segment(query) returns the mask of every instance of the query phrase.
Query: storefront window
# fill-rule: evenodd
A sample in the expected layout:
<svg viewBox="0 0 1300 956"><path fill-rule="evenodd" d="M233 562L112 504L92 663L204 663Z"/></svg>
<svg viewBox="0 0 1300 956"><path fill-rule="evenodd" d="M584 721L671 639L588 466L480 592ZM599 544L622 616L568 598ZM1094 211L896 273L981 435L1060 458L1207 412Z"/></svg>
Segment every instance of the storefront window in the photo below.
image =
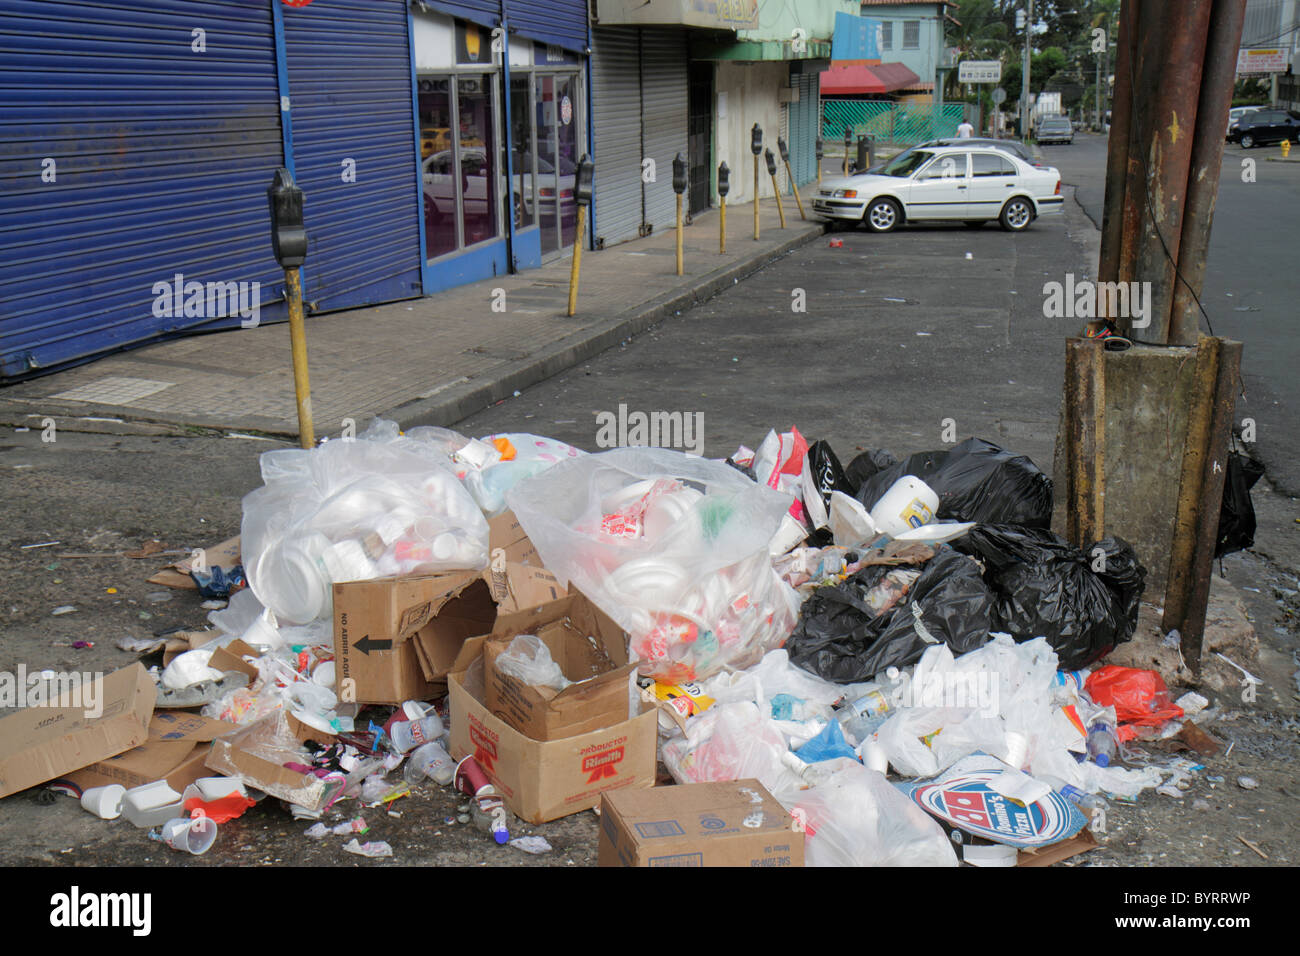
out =
<svg viewBox="0 0 1300 956"><path fill-rule="evenodd" d="M470 245L496 236L499 204L497 185L498 170L492 113L491 75L458 76L459 138L458 142L463 194L465 245Z"/></svg>
<svg viewBox="0 0 1300 956"><path fill-rule="evenodd" d="M541 244L543 253L556 251L572 244L576 230L576 202L574 194L578 156L577 77L570 74L547 75L538 73L535 85L536 100L538 173L537 178L539 221L542 229Z"/></svg>
<svg viewBox="0 0 1300 956"><path fill-rule="evenodd" d="M426 257L430 259L455 250L458 246L457 223L458 194L455 185L454 155L451 148L452 113L449 91L450 77L421 77L419 85L419 111L420 117L423 193L426 240Z"/></svg>
<svg viewBox="0 0 1300 956"><path fill-rule="evenodd" d="M512 205L516 230L533 225L536 220L536 183L533 167L534 144L531 105L530 78L527 74L511 77L511 128L513 181L511 185Z"/></svg>

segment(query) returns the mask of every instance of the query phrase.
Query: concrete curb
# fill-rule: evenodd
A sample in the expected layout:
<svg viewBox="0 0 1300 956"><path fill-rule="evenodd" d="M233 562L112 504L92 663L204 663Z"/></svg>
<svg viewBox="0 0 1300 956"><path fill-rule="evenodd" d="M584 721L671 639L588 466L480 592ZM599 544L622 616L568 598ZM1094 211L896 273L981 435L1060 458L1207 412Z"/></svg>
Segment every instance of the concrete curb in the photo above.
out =
<svg viewBox="0 0 1300 956"><path fill-rule="evenodd" d="M673 313L685 310L706 300L777 259L825 234L824 226L791 238L777 246L742 261L707 274L691 288L672 292L634 307L550 344L537 353L506 365L487 379L454 385L437 396L410 401L380 413L377 417L395 420L402 429L423 425L449 426L522 390L579 364L622 342L629 337L649 329Z"/></svg>

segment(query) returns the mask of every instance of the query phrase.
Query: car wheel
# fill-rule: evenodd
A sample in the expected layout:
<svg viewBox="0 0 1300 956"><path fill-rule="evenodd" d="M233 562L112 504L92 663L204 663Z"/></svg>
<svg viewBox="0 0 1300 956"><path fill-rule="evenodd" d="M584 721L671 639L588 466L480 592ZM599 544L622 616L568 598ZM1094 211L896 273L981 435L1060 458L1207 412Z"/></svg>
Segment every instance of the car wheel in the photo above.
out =
<svg viewBox="0 0 1300 956"><path fill-rule="evenodd" d="M1034 211L1032 203L1024 197L1014 197L1004 205L1000 217L1000 222L1003 229L1009 231L1022 231L1027 228L1034 218Z"/></svg>
<svg viewBox="0 0 1300 956"><path fill-rule="evenodd" d="M864 215L864 221L871 232L882 233L893 231L900 223L902 217L900 208L894 200L886 198L878 198L869 203Z"/></svg>
<svg viewBox="0 0 1300 956"><path fill-rule="evenodd" d="M1255 139L1253 135L1249 134L1243 134L1240 141L1242 148L1247 149L1252 148L1255 144Z"/></svg>

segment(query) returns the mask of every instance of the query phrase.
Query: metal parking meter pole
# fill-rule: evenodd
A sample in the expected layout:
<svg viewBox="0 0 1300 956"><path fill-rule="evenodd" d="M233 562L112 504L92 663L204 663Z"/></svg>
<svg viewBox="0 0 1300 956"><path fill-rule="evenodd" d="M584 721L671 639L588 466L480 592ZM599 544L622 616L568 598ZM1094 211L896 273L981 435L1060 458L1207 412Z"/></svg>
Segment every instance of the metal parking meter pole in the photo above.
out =
<svg viewBox="0 0 1300 956"><path fill-rule="evenodd" d="M843 175L847 177L849 170L849 152L852 147L852 132L850 127L846 125L844 135L844 148Z"/></svg>
<svg viewBox="0 0 1300 956"><path fill-rule="evenodd" d="M860 173L864 172L870 167L872 158L871 151L871 143L868 136L864 135L858 138L857 145L857 172Z"/></svg>
<svg viewBox="0 0 1300 956"><path fill-rule="evenodd" d="M719 254L726 254L726 197L729 191L729 178L730 172L727 164L724 160L720 165L718 171L718 189L720 200L720 239Z"/></svg>
<svg viewBox="0 0 1300 956"><path fill-rule="evenodd" d="M759 158L762 151L762 129L756 122L751 129L751 150L753 154L753 181L754 193L753 197L754 209L754 240L758 241L760 237L760 228L759 191L760 187L759 172Z"/></svg>
<svg viewBox="0 0 1300 956"><path fill-rule="evenodd" d="M586 225L587 209L592 199L594 172L594 164L585 153L578 164L575 188L575 198L578 205L577 225L572 258L567 316L575 316L580 274L581 253Z"/></svg>
<svg viewBox="0 0 1300 956"><path fill-rule="evenodd" d="M790 162L790 155L787 143L783 138L778 137L778 151L784 164L790 184L791 190L796 200L801 218L806 221L806 216L791 167Z"/></svg>
<svg viewBox="0 0 1300 956"><path fill-rule="evenodd" d="M683 198L687 185L686 163L679 152L673 160L673 178L672 183L676 198L676 275L684 275L683 260Z"/></svg>
<svg viewBox="0 0 1300 956"><path fill-rule="evenodd" d="M775 157L770 148L765 151L765 158L769 173L772 183L780 220L780 228L785 229L786 225L781 198L780 192L776 177L776 164Z"/></svg>
<svg viewBox="0 0 1300 956"><path fill-rule="evenodd" d="M281 166L276 172L267 193L271 217L271 232L273 253L285 273L285 294L289 315L292 360L299 426L299 440L302 448L309 449L315 446L310 393L300 270L307 251L307 237L303 216L303 191L296 186L288 169Z"/></svg>
<svg viewBox="0 0 1300 956"><path fill-rule="evenodd" d="M822 181L822 164L824 156L824 140L819 136L816 140L815 148L816 168L817 182L819 187Z"/></svg>

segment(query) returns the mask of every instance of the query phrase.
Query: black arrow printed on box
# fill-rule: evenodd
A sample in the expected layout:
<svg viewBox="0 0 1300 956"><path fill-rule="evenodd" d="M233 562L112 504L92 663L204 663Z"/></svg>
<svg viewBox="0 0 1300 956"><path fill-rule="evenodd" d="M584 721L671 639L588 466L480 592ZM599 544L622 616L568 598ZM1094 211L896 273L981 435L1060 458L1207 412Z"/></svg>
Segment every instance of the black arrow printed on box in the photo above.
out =
<svg viewBox="0 0 1300 956"><path fill-rule="evenodd" d="M368 656L371 649L378 651L387 651L392 649L392 639L380 640L376 640L370 639L367 635L352 644L355 649Z"/></svg>

